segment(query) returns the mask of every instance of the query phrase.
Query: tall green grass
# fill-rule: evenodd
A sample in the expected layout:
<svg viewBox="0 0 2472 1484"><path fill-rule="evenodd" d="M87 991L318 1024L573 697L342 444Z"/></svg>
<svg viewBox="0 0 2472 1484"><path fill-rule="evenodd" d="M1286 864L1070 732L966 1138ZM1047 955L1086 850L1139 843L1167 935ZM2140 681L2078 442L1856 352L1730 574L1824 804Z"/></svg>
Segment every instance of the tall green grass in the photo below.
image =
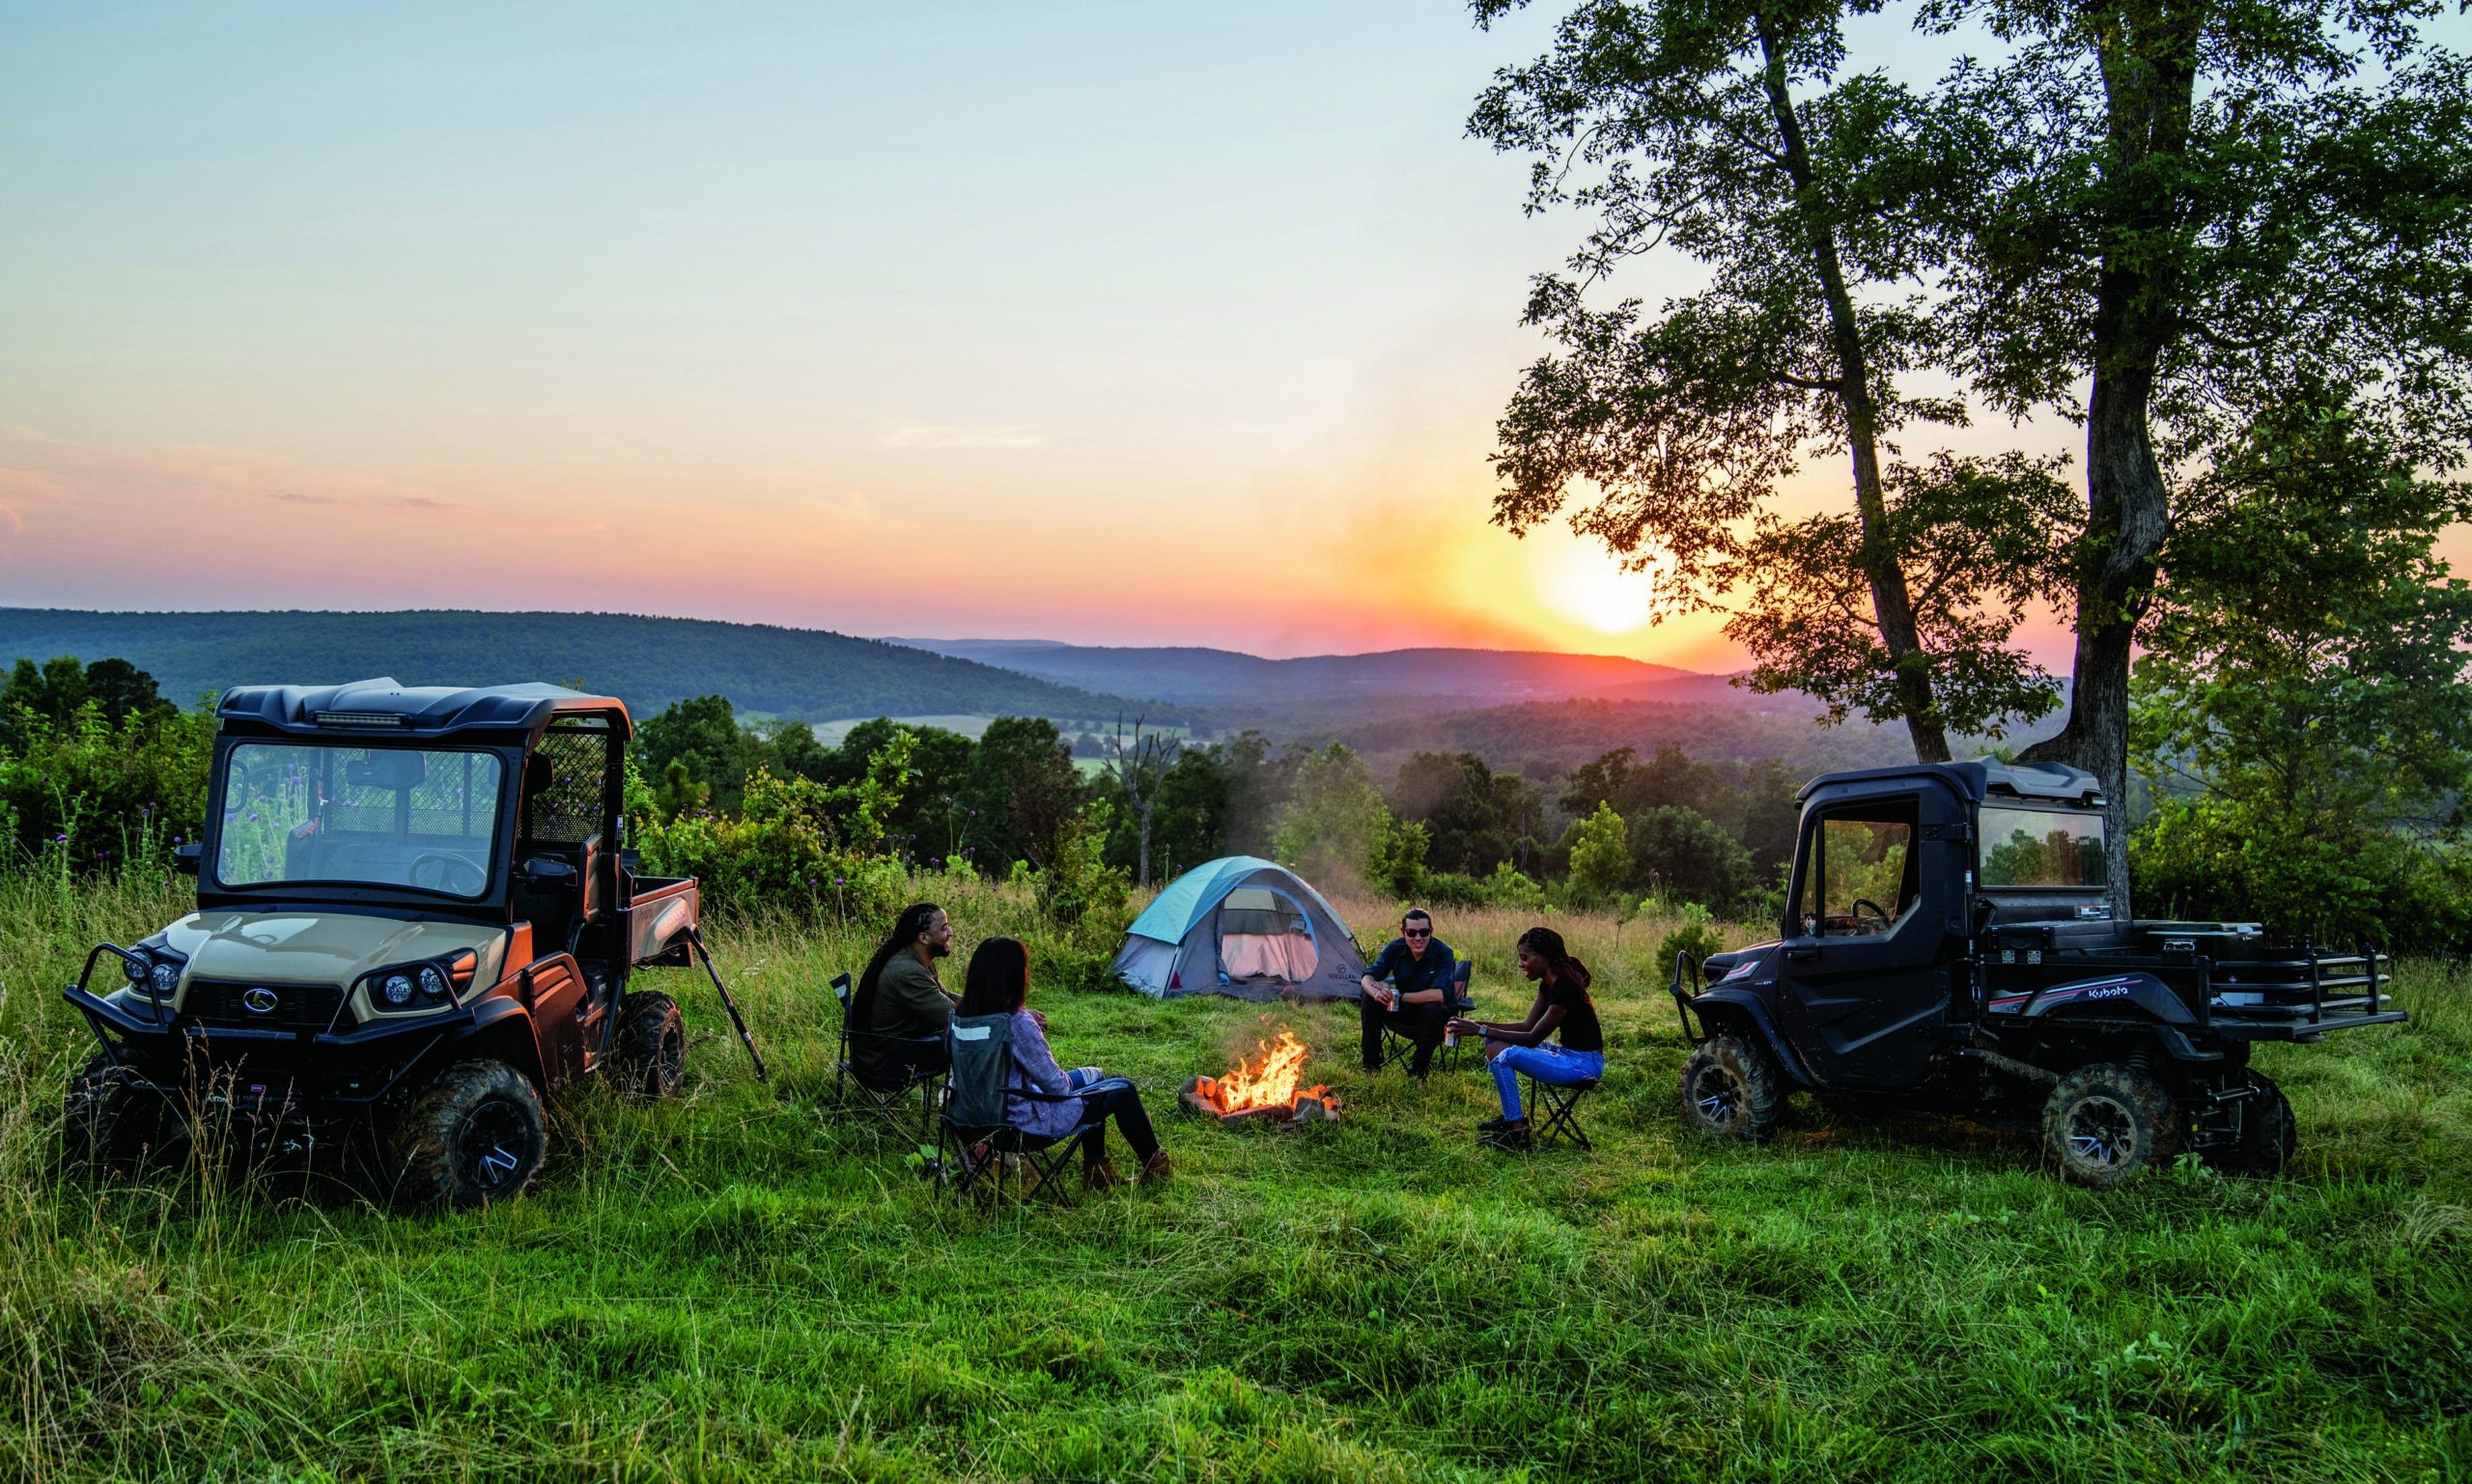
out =
<svg viewBox="0 0 2472 1484"><path fill-rule="evenodd" d="M346 1194L301 1199L196 1167L103 1188L64 1178L56 1163L61 1078L88 1049L56 991L94 938L130 939L182 910L183 886L123 882L64 893L12 882L0 889L0 1478L2278 1479L2472 1478L2472 984L2461 969L2413 964L2402 982L2415 1023L2264 1053L2300 1111L2303 1147L2290 1178L2261 1184L2172 1170L2103 1196L2060 1186L2018 1141L1927 1120L1840 1127L1805 1108L1773 1146L1748 1151L1685 1138L1671 1110L1683 1047L1648 954L1664 923L1564 922L1576 949L1599 968L1612 1072L1582 1110L1598 1147L1514 1159L1478 1151L1470 1127L1494 1107L1484 1077L1356 1072L1351 1006L1280 1011L1316 1048L1308 1072L1347 1100L1343 1122L1291 1133L1221 1131L1173 1111L1172 1087L1266 1030L1264 1008L1207 997L1161 1005L1090 986L1098 947L1051 942L1016 897L941 882L965 939L1002 930L1031 938L1059 1054L1141 1078L1180 1173L1169 1187L993 1213L940 1205L902 1162L904 1143L830 1107L828 976L863 956L857 937L778 921L721 930L715 944L776 1076L759 1087L701 978L664 974L696 1033L686 1100L646 1108L587 1089L553 1102L553 1157L531 1197L476 1215L387 1216ZM1510 914L1450 912L1442 933L1476 960L1488 1013L1514 1014ZM1344 905L1368 935L1392 909Z"/></svg>

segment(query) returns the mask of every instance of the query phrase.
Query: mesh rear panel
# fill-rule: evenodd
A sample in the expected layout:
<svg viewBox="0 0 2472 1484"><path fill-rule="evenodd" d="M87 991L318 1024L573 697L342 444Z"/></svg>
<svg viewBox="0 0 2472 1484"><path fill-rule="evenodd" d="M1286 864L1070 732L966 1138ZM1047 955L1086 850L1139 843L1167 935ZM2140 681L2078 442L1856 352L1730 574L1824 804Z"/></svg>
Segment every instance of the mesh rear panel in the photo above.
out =
<svg viewBox="0 0 2472 1484"><path fill-rule="evenodd" d="M523 837L541 841L574 843L585 840L600 829L609 734L604 730L553 728L545 735L535 755L549 760L551 774L548 784L526 798Z"/></svg>

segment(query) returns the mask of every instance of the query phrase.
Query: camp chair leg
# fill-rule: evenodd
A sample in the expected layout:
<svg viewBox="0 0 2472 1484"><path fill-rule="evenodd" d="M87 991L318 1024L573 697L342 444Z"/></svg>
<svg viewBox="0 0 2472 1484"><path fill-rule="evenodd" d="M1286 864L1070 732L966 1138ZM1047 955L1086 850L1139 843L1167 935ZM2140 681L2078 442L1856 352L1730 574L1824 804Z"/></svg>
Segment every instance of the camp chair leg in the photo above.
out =
<svg viewBox="0 0 2472 1484"><path fill-rule="evenodd" d="M1593 1080L1564 1085L1542 1082L1523 1073L1522 1078L1531 1114L1531 1146L1540 1146L1558 1139L1567 1139L1583 1150L1592 1152L1592 1145L1576 1117L1576 1107L1583 1097L1599 1085Z"/></svg>

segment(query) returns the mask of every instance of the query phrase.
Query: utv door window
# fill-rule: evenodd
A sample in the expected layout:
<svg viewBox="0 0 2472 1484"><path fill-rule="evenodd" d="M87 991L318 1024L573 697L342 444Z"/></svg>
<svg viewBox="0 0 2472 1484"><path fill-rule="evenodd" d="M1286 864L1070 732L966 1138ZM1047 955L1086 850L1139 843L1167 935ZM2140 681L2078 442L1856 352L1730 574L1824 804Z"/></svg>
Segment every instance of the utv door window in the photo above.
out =
<svg viewBox="0 0 2472 1484"><path fill-rule="evenodd" d="M1851 807L1822 816L1811 833L1796 912L1803 935L1816 937L1860 937L1887 934L1912 909L1919 894L1915 854L1916 807L1912 800L1896 800Z"/></svg>

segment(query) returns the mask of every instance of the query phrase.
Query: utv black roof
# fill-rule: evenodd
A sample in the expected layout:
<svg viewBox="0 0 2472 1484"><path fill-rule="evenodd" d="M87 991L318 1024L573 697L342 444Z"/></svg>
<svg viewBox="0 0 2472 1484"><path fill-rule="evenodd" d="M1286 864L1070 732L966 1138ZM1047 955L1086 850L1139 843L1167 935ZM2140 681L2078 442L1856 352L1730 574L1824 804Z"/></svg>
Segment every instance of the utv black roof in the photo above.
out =
<svg viewBox="0 0 2472 1484"><path fill-rule="evenodd" d="M373 741L390 735L429 738L487 732L500 735L537 733L558 714L582 713L611 717L622 741L632 728L624 702L544 684L469 687L407 687L389 677L326 686L275 686L236 687L224 693L216 714L224 730L265 730L287 735L359 738Z"/></svg>
<svg viewBox="0 0 2472 1484"><path fill-rule="evenodd" d="M1812 779L1796 795L1798 802L1831 786L1871 782L1929 778L1953 786L1971 801L1979 802L1995 794L2076 805L2094 805L2102 801L2098 781L2093 773L2066 765L2008 763L1989 759L1943 764L1919 764L1827 773Z"/></svg>

